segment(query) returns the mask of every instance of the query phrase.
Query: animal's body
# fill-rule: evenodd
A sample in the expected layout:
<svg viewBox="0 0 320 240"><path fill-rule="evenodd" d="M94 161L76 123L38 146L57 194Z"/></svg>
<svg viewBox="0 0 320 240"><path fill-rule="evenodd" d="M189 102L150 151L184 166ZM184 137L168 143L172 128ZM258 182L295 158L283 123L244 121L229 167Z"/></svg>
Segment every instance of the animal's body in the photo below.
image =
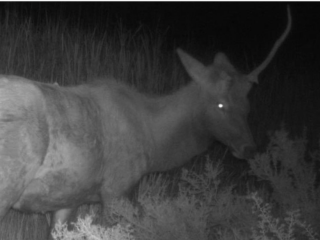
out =
<svg viewBox="0 0 320 240"><path fill-rule="evenodd" d="M280 44L286 36L291 24L279 40L263 64L249 75L239 74L231 64L224 54L217 54L212 65L205 66L181 50L177 50L186 70L192 79L190 83L171 95L160 97L148 96L112 79L73 87L63 87L53 84L46 84L14 76L0 76L0 218L11 208L34 212L53 212L52 227L59 219L63 222L70 220L77 207L85 203L102 202L105 207L114 199L124 195L143 175L155 171L164 171L183 164L192 157L206 150L214 139L226 144L237 158L249 158L253 156L255 145L246 119L249 109L247 95L258 75L270 61Z"/></svg>

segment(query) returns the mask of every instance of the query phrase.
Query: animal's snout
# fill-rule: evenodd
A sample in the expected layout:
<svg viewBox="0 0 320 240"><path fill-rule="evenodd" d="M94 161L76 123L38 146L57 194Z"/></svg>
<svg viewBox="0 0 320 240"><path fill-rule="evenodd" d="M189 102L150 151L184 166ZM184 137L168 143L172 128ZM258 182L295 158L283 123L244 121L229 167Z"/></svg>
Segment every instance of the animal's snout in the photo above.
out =
<svg viewBox="0 0 320 240"><path fill-rule="evenodd" d="M253 158L257 150L255 145L243 145L241 148L235 149L232 151L232 153L236 158L243 159L249 159Z"/></svg>
<svg viewBox="0 0 320 240"><path fill-rule="evenodd" d="M242 149L242 154L244 159L249 159L253 158L257 151L257 149L255 145L245 145Z"/></svg>

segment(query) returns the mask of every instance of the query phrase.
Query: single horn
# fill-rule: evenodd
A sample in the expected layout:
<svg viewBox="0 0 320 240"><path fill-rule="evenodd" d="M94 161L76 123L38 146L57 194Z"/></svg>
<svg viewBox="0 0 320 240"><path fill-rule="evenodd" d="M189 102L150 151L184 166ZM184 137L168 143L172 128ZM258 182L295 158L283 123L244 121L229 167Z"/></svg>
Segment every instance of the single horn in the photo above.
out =
<svg viewBox="0 0 320 240"><path fill-rule="evenodd" d="M290 8L291 7L287 6L288 19L288 23L286 28L284 32L281 36L275 43L272 49L266 59L254 70L248 75L248 81L251 82L258 83L258 76L268 65L273 58L279 48L286 38L291 29L292 21Z"/></svg>

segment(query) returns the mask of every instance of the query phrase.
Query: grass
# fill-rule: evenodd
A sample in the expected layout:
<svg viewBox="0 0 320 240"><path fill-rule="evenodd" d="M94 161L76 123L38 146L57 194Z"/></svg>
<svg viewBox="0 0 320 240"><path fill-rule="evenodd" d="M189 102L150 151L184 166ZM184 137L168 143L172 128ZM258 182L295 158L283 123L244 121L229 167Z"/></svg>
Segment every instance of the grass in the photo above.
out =
<svg viewBox="0 0 320 240"><path fill-rule="evenodd" d="M270 183L272 187L271 204L267 203L254 194L249 200L233 193L233 184L226 178L221 176L221 168L207 164L203 172L184 171L174 187L175 195L168 199L168 182L157 175L151 176L140 185L138 199L146 214L142 219L137 218L138 213L133 205L123 200L114 206L115 216L119 216L118 220L124 224L115 229L116 233L131 239L131 231L127 224L134 227L134 237L140 239L207 239L211 238L224 239L294 239L300 229L304 238L315 239L319 220L319 186L315 184L317 175L312 171L318 167L319 151L315 152L308 157L307 144L304 138L295 139L285 133L280 133L272 138L268 148L251 163L252 174ZM175 90L188 81L173 50L167 47L163 33L156 33L142 27L135 30L128 30L119 22L116 27L106 26L104 32L94 28L89 31L60 22L56 22L46 19L43 24L35 25L32 18L19 18L15 12L7 11L0 25L0 70L2 74L13 74L44 82L57 83L62 86L78 84L94 78L112 76L119 80L135 86L142 91L149 93L164 94ZM251 123L255 137L259 145L267 146L267 129L272 130L279 128L281 120L289 123L291 135L302 135L303 125L310 126L307 138L313 133L312 138L318 140L318 130L310 120L314 117L314 105L306 103L300 92L308 96L308 83L301 81L309 76L281 75L279 70L272 68L250 95L252 108ZM0 239L6 240L35 239L44 239L47 233L46 217L39 215L25 215L11 210L0 225ZM80 226L91 227L91 217L79 222ZM85 206L78 211L86 214L91 208ZM93 231L104 233L105 229L99 228ZM59 239L65 239L62 234Z"/></svg>
<svg viewBox="0 0 320 240"><path fill-rule="evenodd" d="M48 232L48 224L45 215L41 214L23 214L17 211L10 210L7 214L3 220L0 225L0 239L5 240L35 239L33 240L41 239L46 239Z"/></svg>
<svg viewBox="0 0 320 240"><path fill-rule="evenodd" d="M0 24L0 28L3 34L0 43L2 53L0 59L2 73L18 75L44 82L56 82L60 85L72 85L86 82L94 78L110 76L136 86L142 91L162 93L167 88L173 89L182 83L174 79L184 79L178 76L180 73L174 71L177 62L173 61L173 51L168 51L163 40L161 33L155 35L147 29L141 28L134 31L128 31L120 22L115 31L107 27L105 32L100 33L95 29L88 32L60 23L53 23L49 21L45 25L34 26L32 18L22 19L16 18L16 13L6 12L5 21Z"/></svg>
<svg viewBox="0 0 320 240"><path fill-rule="evenodd" d="M308 152L306 148L307 144L306 138L292 139L288 138L288 134L284 129L275 133L269 144L266 152L256 156L250 163L252 173L260 178L270 182L273 190L271 197L273 201L279 208L279 210L288 211L299 209L301 213L311 225L317 226L320 221L320 190L318 182L318 172L320 160L319 150L312 152Z"/></svg>
<svg viewBox="0 0 320 240"><path fill-rule="evenodd" d="M112 207L112 213L118 224L115 228L99 228L104 234L94 239L122 239L121 233L117 237L103 238L108 235L105 231L124 231L123 239L136 239L143 240L152 239L156 240L177 239L198 239L202 240L213 239L224 240L228 239L279 240L307 239L314 240L319 239L320 230L318 217L320 209L319 200L319 187L313 184L309 185L307 189L299 189L306 187L302 182L307 183L310 179L309 175L314 176L314 169L308 168L315 161L319 161L318 157L307 163L299 154L292 154L292 152L301 152L301 147L298 151L296 146L302 143L301 139L293 140L286 137L285 130L275 134L268 147L267 152L256 157L256 161L266 161L262 167L252 168L257 175L262 176L272 183L273 189L273 196L269 203L255 192L248 191L245 197L233 193L234 185L230 181L226 183L223 177L223 169L220 163L214 165L212 159L207 159L204 171L200 174L196 172L184 169L177 183L179 187L177 195L173 197L166 194L168 183L167 179L161 175L155 175L141 187L138 197L139 204L143 210L143 214L138 214L139 210L127 200L115 201ZM87 217L78 221L80 231L83 235L79 236L79 231L68 231L60 225L57 229L61 240L78 239L90 238L91 228L96 229L96 225L90 226L92 219ZM273 168L273 163L279 159L279 150L291 150L285 153L291 155L282 155L282 160L289 157L294 164L283 164L280 171ZM305 195L305 191L314 193L314 198ZM87 229L81 226L86 222ZM291 193L292 188L297 190ZM319 155L319 149L315 155ZM262 170L264 174L259 174ZM290 172L290 177L286 174Z"/></svg>

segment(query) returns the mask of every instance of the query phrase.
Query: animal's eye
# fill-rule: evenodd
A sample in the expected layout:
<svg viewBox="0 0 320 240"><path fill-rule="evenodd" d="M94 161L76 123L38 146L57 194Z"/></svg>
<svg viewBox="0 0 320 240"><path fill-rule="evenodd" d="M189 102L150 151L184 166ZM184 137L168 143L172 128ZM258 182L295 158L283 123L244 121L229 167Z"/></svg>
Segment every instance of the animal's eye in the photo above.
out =
<svg viewBox="0 0 320 240"><path fill-rule="evenodd" d="M223 109L224 108L224 104L222 103L218 103L217 105L219 109Z"/></svg>

